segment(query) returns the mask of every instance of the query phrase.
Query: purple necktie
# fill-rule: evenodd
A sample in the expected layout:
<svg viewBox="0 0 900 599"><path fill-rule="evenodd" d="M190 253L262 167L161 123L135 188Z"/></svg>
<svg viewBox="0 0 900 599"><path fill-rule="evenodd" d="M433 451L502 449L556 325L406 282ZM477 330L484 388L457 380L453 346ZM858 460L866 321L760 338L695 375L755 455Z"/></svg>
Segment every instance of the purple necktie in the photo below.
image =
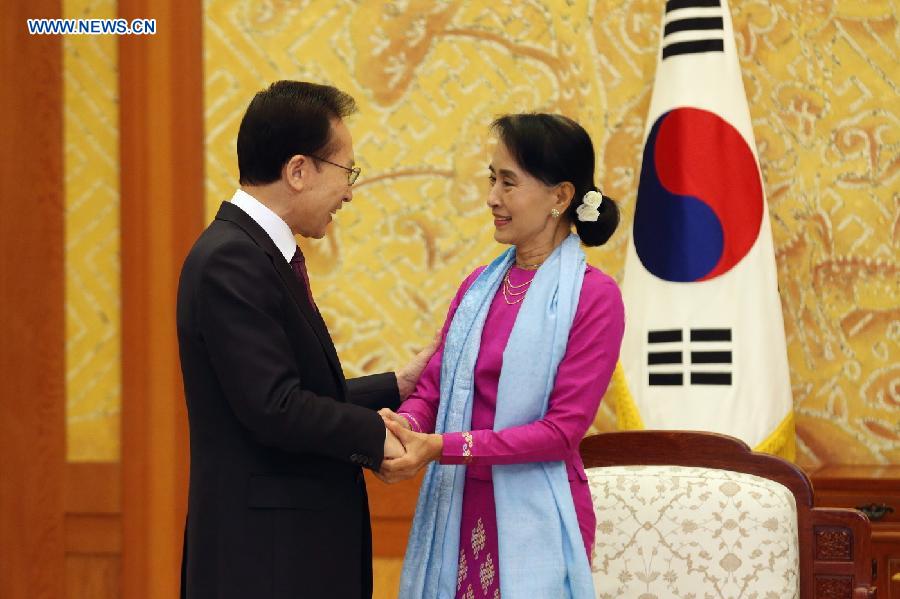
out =
<svg viewBox="0 0 900 599"><path fill-rule="evenodd" d="M312 295L308 276L304 256L299 246L298 246L293 257L290 262L293 269L298 278L306 290L309 300L311 306L318 312L318 309Z"/></svg>

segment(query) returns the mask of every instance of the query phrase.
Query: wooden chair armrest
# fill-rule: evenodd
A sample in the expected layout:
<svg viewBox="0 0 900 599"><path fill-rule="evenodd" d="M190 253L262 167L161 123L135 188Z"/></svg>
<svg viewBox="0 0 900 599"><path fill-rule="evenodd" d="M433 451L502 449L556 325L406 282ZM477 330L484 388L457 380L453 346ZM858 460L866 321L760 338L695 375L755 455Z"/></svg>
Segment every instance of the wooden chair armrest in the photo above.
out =
<svg viewBox="0 0 900 599"><path fill-rule="evenodd" d="M872 583L872 560L870 544L871 533L869 519L859 510L843 508L815 508L809 512L809 523L805 525L811 526L813 545L811 549L812 566L811 571L814 578L815 597L831 598L870 599L874 597L876 590Z"/></svg>
<svg viewBox="0 0 900 599"><path fill-rule="evenodd" d="M853 589L853 599L876 599L876 588L871 586L860 586Z"/></svg>

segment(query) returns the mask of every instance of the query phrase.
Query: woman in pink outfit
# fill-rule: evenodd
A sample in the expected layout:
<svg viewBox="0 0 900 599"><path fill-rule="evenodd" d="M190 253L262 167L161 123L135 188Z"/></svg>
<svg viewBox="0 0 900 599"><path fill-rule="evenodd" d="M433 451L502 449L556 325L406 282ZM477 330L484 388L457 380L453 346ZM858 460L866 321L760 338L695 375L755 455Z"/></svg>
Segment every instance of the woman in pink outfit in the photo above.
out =
<svg viewBox="0 0 900 599"><path fill-rule="evenodd" d="M509 263L486 310L473 377L470 426L464 430L434 431L442 401L442 368L448 332L462 300L486 267L479 267L465 278L451 303L441 334L441 342L422 375L413 394L394 412L382 410L386 423L408 448L405 457L385 461L380 476L389 482L410 477L421 467L435 461L432 469L464 464L464 483L459 511L458 553L441 557L444 569L455 567L455 595L456 599L495 598L517 599L510 585L501 586L500 565L512 549L499 534L494 475L497 467L560 461L564 466L571 501L580 534L580 546L589 560L594 540L595 521L589 489L578 450L580 442L594 418L617 361L624 328L624 312L619 289L612 277L581 261L583 276L568 335L541 417L521 425L500 429L495 426L499 385L509 339L537 272L574 229L583 245L600 246L610 238L618 223L618 210L613 200L599 193L593 183L595 157L590 137L580 125L562 116L546 114L505 115L492 125L499 138L489 169L490 191L487 202L494 223L494 237L499 243L514 246L514 259ZM433 581L405 584L400 596L445 596L445 592L420 586L435 585L439 575L426 576L425 572L436 565L415 562L435 557L408 554L404 577ZM419 510L428 505L428 497L420 498ZM500 400L516 401L514 394Z"/></svg>

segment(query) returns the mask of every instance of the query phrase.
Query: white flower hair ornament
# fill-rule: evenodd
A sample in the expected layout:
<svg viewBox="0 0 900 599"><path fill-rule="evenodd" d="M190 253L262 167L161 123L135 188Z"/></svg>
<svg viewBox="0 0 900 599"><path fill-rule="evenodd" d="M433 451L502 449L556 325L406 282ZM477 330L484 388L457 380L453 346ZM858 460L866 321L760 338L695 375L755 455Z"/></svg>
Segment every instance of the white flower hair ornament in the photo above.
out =
<svg viewBox="0 0 900 599"><path fill-rule="evenodd" d="M592 189L584 195L581 204L576 208L576 212L578 220L584 222L596 222L599 217L599 208L603 201L603 197L601 193Z"/></svg>

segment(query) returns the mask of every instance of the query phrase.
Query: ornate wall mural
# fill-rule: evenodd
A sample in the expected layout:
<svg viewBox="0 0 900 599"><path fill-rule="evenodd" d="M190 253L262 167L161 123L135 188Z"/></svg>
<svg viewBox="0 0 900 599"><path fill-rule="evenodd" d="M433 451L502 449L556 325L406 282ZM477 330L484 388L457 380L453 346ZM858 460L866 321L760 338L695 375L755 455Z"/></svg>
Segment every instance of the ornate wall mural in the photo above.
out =
<svg viewBox="0 0 900 599"><path fill-rule="evenodd" d="M499 253L486 207L489 122L506 111L561 111L585 124L600 154L596 182L621 204L624 224L606 247L589 251L589 260L620 280L640 165L641 147L658 43L661 3L646 1L402 1L395 2L206 0L204 24L208 217L233 192L237 179L235 140L240 117L253 93L279 78L304 79L334 84L355 96L361 111L349 121L362 174L351 205L339 215L322 242L302 242L309 261L313 286L349 376L394 368L433 335L461 278ZM860 2L734 1L731 6L772 222L791 368L801 464L900 462L900 290L898 271L900 220L900 29L895 1ZM595 425L601 430L613 427L612 405L605 401Z"/></svg>
<svg viewBox="0 0 900 599"><path fill-rule="evenodd" d="M119 152L117 39L113 36L71 36L63 36L64 68L65 215L67 456L69 461L115 461L119 459L119 421L121 397L121 357L119 232ZM116 0L65 0L63 8L65 18L116 18Z"/></svg>

